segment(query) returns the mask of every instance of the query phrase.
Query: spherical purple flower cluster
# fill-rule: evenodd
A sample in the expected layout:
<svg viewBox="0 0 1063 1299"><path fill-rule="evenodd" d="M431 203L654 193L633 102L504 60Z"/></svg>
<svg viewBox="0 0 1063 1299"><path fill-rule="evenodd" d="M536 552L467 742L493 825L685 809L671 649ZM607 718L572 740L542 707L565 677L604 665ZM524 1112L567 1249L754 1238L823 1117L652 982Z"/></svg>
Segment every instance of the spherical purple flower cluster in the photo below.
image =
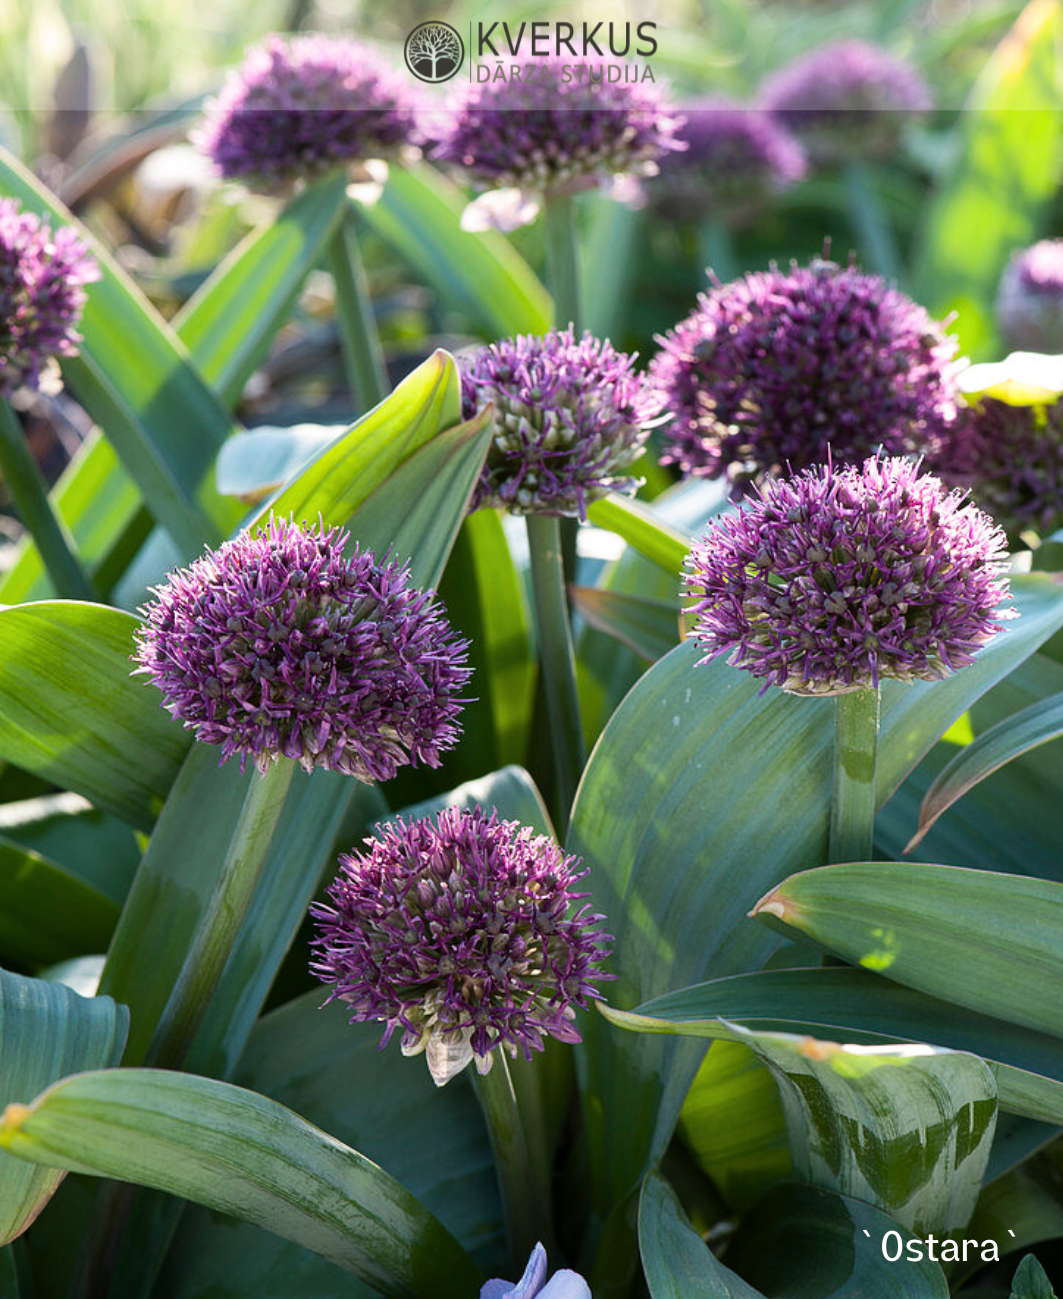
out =
<svg viewBox="0 0 1063 1299"><path fill-rule="evenodd" d="M828 44L798 59L768 79L761 90L760 101L800 140L814 162L829 164L860 158L886 158L895 150L910 122L933 107L929 90L917 71L880 48L855 39Z"/></svg>
<svg viewBox="0 0 1063 1299"><path fill-rule="evenodd" d="M1016 349L1055 354L1063 352L1063 239L1046 239L1013 255L1002 277L996 302L996 312L1001 333L1009 346Z"/></svg>
<svg viewBox="0 0 1063 1299"><path fill-rule="evenodd" d="M807 166L802 148L765 110L719 99L704 99L680 106L685 120L676 137L687 144L687 150L668 154L661 162L660 173L651 190L651 200L661 213L672 220L698 220L708 215L721 216L737 225L759 215L774 196L804 176Z"/></svg>
<svg viewBox="0 0 1063 1299"><path fill-rule="evenodd" d="M434 820L392 821L366 842L368 852L340 857L341 871L329 890L331 905L316 904L310 909L317 928L312 972L333 988L329 998L345 1001L355 1021L383 1021L382 1047L400 1027L404 1055L425 1051L432 1076L440 1086L474 1059L480 1072L487 1073L497 1046L529 1058L548 1035L570 1043L579 1041L572 1008L598 996L593 983L608 978L598 967L607 954L599 917L585 904L569 915L570 906L588 895L573 892L579 860L565 855L553 840L476 807L471 812L449 807Z"/></svg>
<svg viewBox="0 0 1063 1299"><path fill-rule="evenodd" d="M969 489L974 499L1013 537L1031 529L1043 537L1063 527L1063 404L1017 406L986 396L959 413L931 466L948 483Z"/></svg>
<svg viewBox="0 0 1063 1299"><path fill-rule="evenodd" d="M392 156L414 133L418 101L406 79L370 48L350 40L312 34L286 39L274 36L250 52L209 107L206 122L194 138L197 146L212 159L220 175L269 192L342 166Z"/></svg>
<svg viewBox="0 0 1063 1299"><path fill-rule="evenodd" d="M471 673L465 665L466 643L454 634L432 594L410 586L408 570L398 563L381 563L357 547L345 558L346 532L273 519L260 535L243 534L173 574L142 613L136 656L139 668L162 692L164 706L202 741L222 746L222 761L239 754L242 769L250 757L262 772L281 756L298 760L306 771L319 767L344 772L366 782L389 779L406 764L440 765L440 753L457 742L463 690Z"/></svg>
<svg viewBox="0 0 1063 1299"><path fill-rule="evenodd" d="M525 62L520 80L468 84L458 93L451 106L446 127L432 153L436 160L461 168L479 188L515 187L532 191L575 190L619 174L632 176L654 174L662 154L681 146L675 137L680 121L654 83L608 80L608 64L599 80L563 77L564 59L546 58Z"/></svg>
<svg viewBox="0 0 1063 1299"><path fill-rule="evenodd" d="M817 466L790 480L773 481L734 514L720 517L691 552L686 587L698 599L695 636L709 659L729 652L729 662L776 686L800 695L833 695L878 685L881 679L934 680L970 663L976 650L997 633L1007 592L1005 536L984 513L908 460L871 458L861 467Z"/></svg>
<svg viewBox="0 0 1063 1299"><path fill-rule="evenodd" d="M76 354L80 336L76 330L86 298L84 284L100 279L98 268L74 230L65 226L53 232L49 224L33 213L23 212L16 200L4 199L0 201L0 396L10 395L22 386L39 387L44 373L57 356Z"/></svg>
<svg viewBox="0 0 1063 1299"><path fill-rule="evenodd" d="M633 370L635 356L617 352L610 343L586 333L577 342L571 329L535 336L521 336L491 344L470 355L461 367L464 414L468 419L490 401L495 407L495 432L472 506L499 506L517 514L585 515L586 504L611 492L633 493L639 482L626 473L641 455L648 435L647 423L661 410L661 399L644 377Z"/></svg>
<svg viewBox="0 0 1063 1299"><path fill-rule="evenodd" d="M921 307L878 277L821 260L808 267L749 274L700 296L698 308L665 337L649 371L675 418L666 431L666 462L677 463L685 474L730 479L737 497L753 482L828 460L857 464L879 447L890 453L921 451L933 446L956 409L955 342Z"/></svg>

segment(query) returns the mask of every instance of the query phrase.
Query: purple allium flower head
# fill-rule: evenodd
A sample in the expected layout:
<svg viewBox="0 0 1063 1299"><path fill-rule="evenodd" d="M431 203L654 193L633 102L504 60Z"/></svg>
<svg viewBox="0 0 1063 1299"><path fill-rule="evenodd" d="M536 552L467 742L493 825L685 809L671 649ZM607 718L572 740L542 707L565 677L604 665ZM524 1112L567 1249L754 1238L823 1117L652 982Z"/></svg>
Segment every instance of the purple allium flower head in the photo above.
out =
<svg viewBox="0 0 1063 1299"><path fill-rule="evenodd" d="M665 462L676 463L685 474L731 480L736 498L753 482L828 460L855 464L880 447L891 454L925 450L934 444L956 409L955 341L921 307L877 276L822 260L808 266L750 274L700 295L698 309L660 340L662 349L651 364L650 373L675 418L667 428Z"/></svg>
<svg viewBox="0 0 1063 1299"><path fill-rule="evenodd" d="M711 97L679 106L685 120L676 137L689 146L685 151L669 153L660 164L660 176L649 193L657 209L674 220L699 220L708 214L721 215L737 225L758 215L777 193L804 177L807 165L802 147L763 109Z"/></svg>
<svg viewBox="0 0 1063 1299"><path fill-rule="evenodd" d="M255 536L244 533L171 575L142 613L136 656L142 672L162 691L164 706L202 741L222 746L222 762L238 754L242 769L250 757L261 772L280 756L297 759L306 771L319 767L340 771L366 782L389 780L401 765L436 765L459 736L460 693L471 675L465 664L466 643L454 634L432 593L410 586L408 570L399 563L380 563L356 546L345 558L346 532L271 519L267 529Z"/></svg>
<svg viewBox="0 0 1063 1299"><path fill-rule="evenodd" d="M591 81L589 77L564 79L564 59L548 58L525 61L520 81L469 83L454 95L432 156L438 161L461 168L479 189L513 188L534 193L580 190L617 176L654 175L661 156L682 146L675 136L681 120L667 103L660 88L649 82L626 82L624 65L606 60L600 80Z"/></svg>
<svg viewBox="0 0 1063 1299"><path fill-rule="evenodd" d="M242 180L252 187L269 191L283 189L294 181L311 178L335 168L392 156L414 136L418 98L405 78L372 49L351 40L312 34L286 39L275 35L248 53L242 65L231 73L218 98L209 104L205 123L193 140L212 160L222 178Z"/></svg>
<svg viewBox="0 0 1063 1299"><path fill-rule="evenodd" d="M77 327L85 300L84 284L100 279L98 267L73 229L64 226L53 233L49 223L32 213L21 211L18 201L0 199L0 396L9 395L24 385L37 388L57 356L75 354L80 340Z"/></svg>
<svg viewBox="0 0 1063 1299"><path fill-rule="evenodd" d="M378 837L365 840L368 851L340 857L341 872L328 890L332 905L314 904L310 910L317 927L312 973L333 987L329 998L346 1002L354 1021L382 1021L385 1025L381 1047L401 1028L403 1054L425 1052L432 1076L440 1086L474 1059L481 1074L490 1069L497 1046L529 1058L547 1036L577 1043L573 1006L585 1007L597 995L593 982L609 978L597 968L608 953L599 921L585 902L568 912L588 895L572 890L585 873L552 839L478 808L445 808L435 820L394 821L379 827Z"/></svg>
<svg viewBox="0 0 1063 1299"><path fill-rule="evenodd" d="M592 1299L589 1287L584 1279L574 1272L567 1269L560 1270L547 1282L547 1257L545 1249L541 1243L537 1243L530 1256L524 1274L516 1284L500 1279L494 1279L485 1283L481 1290L480 1299Z"/></svg>
<svg viewBox="0 0 1063 1299"><path fill-rule="evenodd" d="M1063 407L1060 403L1017 406L986 396L970 407L961 410L933 460L932 468L948 483L968 489L973 497L1012 537L1030 529L1045 537L1063 526Z"/></svg>
<svg viewBox="0 0 1063 1299"><path fill-rule="evenodd" d="M1013 255L1002 277L996 302L996 313L1001 333L1009 346L1015 349L1057 354L1063 351L1063 239L1045 239Z"/></svg>
<svg viewBox="0 0 1063 1299"><path fill-rule="evenodd" d="M816 466L789 480L773 480L734 514L721 516L690 552L687 591L698 600L694 635L710 659L729 652L729 662L776 686L801 695L832 695L878 685L880 679L934 680L970 663L976 650L994 635L1009 612L997 609L1008 597L1005 534L980 510L907 459L870 457L862 466Z"/></svg>
<svg viewBox="0 0 1063 1299"><path fill-rule="evenodd" d="M585 515L586 504L611 492L633 493L640 482L627 472L641 455L648 436L647 424L661 409L661 399L643 375L633 370L635 356L617 352L610 342L586 333L577 341L571 328L538 336L520 336L483 347L462 361L463 416L470 418L490 401L495 407L495 432L472 506L499 506L517 514Z"/></svg>
<svg viewBox="0 0 1063 1299"><path fill-rule="evenodd" d="M759 101L799 138L813 161L829 164L856 158L886 158L896 149L909 123L932 107L931 93L915 69L876 46L853 39L826 45L784 67L764 83Z"/></svg>

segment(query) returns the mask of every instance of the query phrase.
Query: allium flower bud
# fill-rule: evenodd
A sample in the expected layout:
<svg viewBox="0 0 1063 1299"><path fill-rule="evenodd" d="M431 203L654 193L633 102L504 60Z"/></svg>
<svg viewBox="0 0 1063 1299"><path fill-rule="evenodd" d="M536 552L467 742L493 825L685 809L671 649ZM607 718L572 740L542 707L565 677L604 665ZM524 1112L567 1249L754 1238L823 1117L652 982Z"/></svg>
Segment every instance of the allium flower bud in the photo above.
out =
<svg viewBox="0 0 1063 1299"><path fill-rule="evenodd" d="M814 162L829 164L855 159L887 158L896 150L909 123L932 107L930 92L918 72L878 47L854 39L826 45L784 67L763 85L759 101L799 139Z"/></svg>
<svg viewBox="0 0 1063 1299"><path fill-rule="evenodd" d="M418 100L407 79L370 48L351 40L312 34L286 39L275 35L248 53L242 65L232 72L217 99L208 104L206 121L193 140L213 161L220 175L266 191L283 189L296 180L309 179L335 168L388 157L412 139Z"/></svg>
<svg viewBox="0 0 1063 1299"><path fill-rule="evenodd" d="M84 285L99 279L99 269L74 231L65 226L53 232L48 222L31 213L21 211L17 201L0 198L0 396L8 396L24 385L38 389L58 356L75 354L81 338L76 329L86 299Z"/></svg>
<svg viewBox="0 0 1063 1299"><path fill-rule="evenodd" d="M655 174L661 156L682 146L675 138L680 119L667 104L659 87L649 82L627 82L624 65L605 63L600 79L563 77L564 59L548 58L525 61L519 80L467 84L457 92L439 129L433 159L462 169L477 188L521 191L525 199L508 219L500 209L488 223L508 228L532 220L538 203L531 197L552 191L571 192L601 184L618 176L635 177ZM609 71L619 69L621 78L608 81Z"/></svg>
<svg viewBox="0 0 1063 1299"><path fill-rule="evenodd" d="M433 820L393 821L379 828L378 837L365 840L368 851L340 857L341 872L328 890L332 905L314 904L310 910L317 928L312 972L332 988L329 999L346 1002L353 1021L381 1021L385 1026L381 1047L401 1028L403 1054L425 1052L431 1075L440 1086L474 1059L481 1074L490 1069L496 1047L529 1058L547 1036L577 1043L573 1009L598 996L593 983L608 978L598 967L607 954L597 915L584 903L570 915L571 904L587 897L571 887L585 875L552 839L478 808L468 811L450 807Z"/></svg>
<svg viewBox="0 0 1063 1299"><path fill-rule="evenodd" d="M439 766L441 752L453 746L459 736L460 693L471 675L464 662L467 643L455 636L433 594L410 586L408 570L398 563L381 563L357 547L345 558L346 532L273 519L264 533L237 537L173 574L143 610L136 654L139 668L162 692L164 706L202 741L222 746L222 762L238 754L242 770L250 757L262 773L281 756L298 760L306 771L319 767L344 772L366 782L387 780L406 764Z"/></svg>
<svg viewBox="0 0 1063 1299"><path fill-rule="evenodd" d="M610 343L586 332L578 342L571 328L539 336L521 336L491 344L461 359L464 417L469 418L491 401L496 411L495 432L472 506L499 506L517 514L585 515L586 504L611 492L633 493L640 482L627 473L641 455L648 436L647 423L661 410L661 398L634 368L634 356L617 352Z"/></svg>
<svg viewBox="0 0 1063 1299"><path fill-rule="evenodd" d="M649 192L656 209L673 220L696 221L712 214L738 224L758 216L775 195L804 176L807 165L803 150L766 110L724 100L704 99L680 106L685 119L676 136L689 147L684 151L670 153L661 161L660 174Z"/></svg>
<svg viewBox="0 0 1063 1299"><path fill-rule="evenodd" d="M933 446L956 409L955 343L923 308L876 276L821 260L809 266L749 274L700 296L698 308L665 337L649 371L675 418L665 431L665 462L677 463L685 474L731 480L736 498L753 482L827 461L858 463L880 448L889 453L921 452Z"/></svg>
<svg viewBox="0 0 1063 1299"><path fill-rule="evenodd" d="M771 481L735 513L720 517L690 553L687 589L697 599L695 636L709 659L729 652L729 662L776 686L800 695L833 695L879 685L880 679L935 680L972 662L974 653L995 634L1007 612L997 608L1008 596L1005 536L984 513L908 460L870 458L860 467L817 466L789 480Z"/></svg>
<svg viewBox="0 0 1063 1299"><path fill-rule="evenodd" d="M999 327L1006 343L1012 348L1052 354L1063 352L1063 239L1046 239L1013 255L1002 277L996 302L996 311Z"/></svg>
<svg viewBox="0 0 1063 1299"><path fill-rule="evenodd" d="M500 1279L488 1280L481 1289L480 1299L591 1299L591 1292L585 1280L573 1271L566 1269L560 1270L547 1282L547 1254L542 1244L538 1243L533 1250L521 1279L514 1284Z"/></svg>
<svg viewBox="0 0 1063 1299"><path fill-rule="evenodd" d="M1063 526L1063 405L1014 405L986 396L972 406L960 411L931 466L946 482L969 489L974 499L1013 537L1029 529L1044 537Z"/></svg>

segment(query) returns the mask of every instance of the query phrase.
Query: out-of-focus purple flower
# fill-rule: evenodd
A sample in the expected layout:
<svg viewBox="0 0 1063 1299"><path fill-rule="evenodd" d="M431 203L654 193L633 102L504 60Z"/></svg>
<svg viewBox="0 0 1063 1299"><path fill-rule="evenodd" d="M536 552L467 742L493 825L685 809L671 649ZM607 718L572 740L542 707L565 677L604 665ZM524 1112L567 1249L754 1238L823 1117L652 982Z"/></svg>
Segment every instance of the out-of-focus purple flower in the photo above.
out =
<svg viewBox="0 0 1063 1299"><path fill-rule="evenodd" d="M592 1299L589 1287L584 1279L568 1269L559 1270L547 1283L547 1254L542 1244L538 1243L533 1250L523 1275L516 1284L498 1279L487 1281L481 1290L480 1299Z"/></svg>
<svg viewBox="0 0 1063 1299"><path fill-rule="evenodd" d="M1045 537L1063 526L1063 407L1059 403L1020 406L987 397L960 411L932 462L932 467L946 482L969 489L972 496L1012 537L1030 529Z"/></svg>
<svg viewBox="0 0 1063 1299"><path fill-rule="evenodd" d="M222 178L242 180L252 187L271 192L342 166L390 157L413 138L419 101L408 80L372 49L351 40L312 34L286 39L275 35L248 53L242 65L233 71L217 99L208 104L206 121L193 140L211 159Z"/></svg>
<svg viewBox="0 0 1063 1299"><path fill-rule="evenodd" d="M833 695L878 685L882 677L910 681L938 679L972 662L974 653L995 634L1007 612L998 608L1008 597L1005 535L982 511L907 460L870 458L860 467L820 466L791 479L770 482L734 514L722 516L692 549L686 581L689 594L697 598L695 636L709 659L728 652L730 663L775 686L800 695Z"/></svg>
<svg viewBox="0 0 1063 1299"><path fill-rule="evenodd" d="M679 106L685 120L676 137L687 144L687 150L668 154L660 163L660 175L650 190L651 201L662 214L674 220L700 220L707 216L720 216L738 225L759 215L775 195L803 177L808 166L801 146L762 108L710 97Z"/></svg>
<svg viewBox="0 0 1063 1299"><path fill-rule="evenodd" d="M245 533L173 574L142 613L136 655L139 668L162 692L164 706L202 741L222 746L222 762L238 754L242 770L249 757L262 773L281 756L298 760L307 771L317 767L340 771L366 782L389 780L401 765L436 765L459 736L460 694L471 674L465 663L466 643L454 634L432 593L410 586L408 570L398 563L380 563L357 547L345 558L346 532L271 519L267 530L255 536Z"/></svg>
<svg viewBox="0 0 1063 1299"><path fill-rule="evenodd" d="M585 515L586 504L611 492L634 493L639 481L627 473L641 455L648 436L647 423L661 411L661 397L634 367L635 356L617 352L610 343L586 333L577 341L571 328L538 336L521 336L485 346L462 360L463 415L469 419L490 401L495 407L495 431L472 506L499 506L517 514Z"/></svg>
<svg viewBox="0 0 1063 1299"><path fill-rule="evenodd" d="M697 310L660 340L662 346L649 371L675 418L665 431L667 462L678 464L684 474L731 480L736 498L753 482L826 461L829 453L836 463L858 463L880 447L889 453L919 452L933 446L956 409L955 341L921 307L878 277L822 260L809 266L749 274L700 296Z"/></svg>
<svg viewBox="0 0 1063 1299"><path fill-rule="evenodd" d="M663 154L683 147L676 137L681 120L653 82L627 82L625 65L606 60L599 79L565 77L562 58L526 60L520 80L468 84L456 93L446 112L429 131L438 141L430 153L435 160L461 169L479 190L505 190L504 198L473 205L477 218L465 222L468 229L492 224L508 229L534 219L540 195L552 191L571 192L608 182L615 178L653 175Z"/></svg>
<svg viewBox="0 0 1063 1299"><path fill-rule="evenodd" d="M852 159L885 158L893 154L910 122L932 108L931 93L915 69L876 46L852 39L826 45L784 67L764 83L759 99L802 142L813 162L831 164Z"/></svg>
<svg viewBox="0 0 1063 1299"><path fill-rule="evenodd" d="M607 954L601 920L585 903L569 914L571 904L587 897L572 887L586 873L549 838L477 807L468 811L450 807L433 819L387 822L366 843L369 851L340 857L341 872L328 890L332 905L314 904L310 909L317 928L312 973L331 986L330 998L346 1002L353 1021L383 1021L382 1048L397 1028L402 1030L402 1052L408 1056L425 1051L432 1078L441 1086L474 1059L481 1074L490 1069L496 1047L529 1058L548 1035L570 1043L579 1041L572 1008L598 996L593 984L608 977L597 968Z"/></svg>
<svg viewBox="0 0 1063 1299"><path fill-rule="evenodd" d="M996 312L1001 333L1008 345L1016 349L1055 354L1063 351L1063 239L1046 239L1013 254L1002 277L996 302Z"/></svg>
<svg viewBox="0 0 1063 1299"><path fill-rule="evenodd" d="M24 212L17 201L0 199L0 396L10 395L23 385L38 389L59 356L76 354L80 337L77 328L86 297L84 285L99 279L98 267L73 229L64 226L54 232L48 222L29 212Z"/></svg>

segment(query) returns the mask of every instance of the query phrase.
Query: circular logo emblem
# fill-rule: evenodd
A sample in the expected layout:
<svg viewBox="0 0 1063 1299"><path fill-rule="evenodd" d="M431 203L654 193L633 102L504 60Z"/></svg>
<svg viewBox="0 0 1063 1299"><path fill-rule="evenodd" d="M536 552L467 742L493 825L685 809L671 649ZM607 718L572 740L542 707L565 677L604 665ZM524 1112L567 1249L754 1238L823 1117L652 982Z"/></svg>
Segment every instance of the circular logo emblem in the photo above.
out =
<svg viewBox="0 0 1063 1299"><path fill-rule="evenodd" d="M459 71L465 56L464 44L457 30L445 22L429 21L419 25L410 33L405 42L404 55L407 66L414 76L425 82L436 83L447 81Z"/></svg>

